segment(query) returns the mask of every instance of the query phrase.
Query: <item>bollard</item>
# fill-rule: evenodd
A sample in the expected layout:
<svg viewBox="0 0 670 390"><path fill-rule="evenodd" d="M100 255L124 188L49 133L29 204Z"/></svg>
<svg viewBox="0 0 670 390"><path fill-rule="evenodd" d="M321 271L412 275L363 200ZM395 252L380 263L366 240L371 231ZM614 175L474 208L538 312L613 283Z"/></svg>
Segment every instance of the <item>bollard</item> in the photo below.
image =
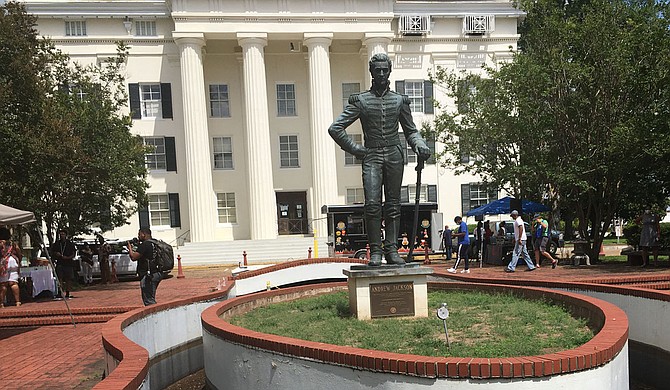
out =
<svg viewBox="0 0 670 390"><path fill-rule="evenodd" d="M428 244L424 245L424 264L431 264L429 256L429 249L427 245Z"/></svg>
<svg viewBox="0 0 670 390"><path fill-rule="evenodd" d="M311 259L312 257L312 247L309 247L308 250L308 259Z"/></svg>
<svg viewBox="0 0 670 390"><path fill-rule="evenodd" d="M178 279L182 279L186 277L185 276L183 273L183 271L181 261L181 256L179 255L177 255L178 274L177 277Z"/></svg>
<svg viewBox="0 0 670 390"><path fill-rule="evenodd" d="M369 262L370 258L370 248L369 244L366 244L366 258Z"/></svg>
<svg viewBox="0 0 670 390"><path fill-rule="evenodd" d="M247 255L246 251L243 251L243 268L246 268L248 264L247 261Z"/></svg>

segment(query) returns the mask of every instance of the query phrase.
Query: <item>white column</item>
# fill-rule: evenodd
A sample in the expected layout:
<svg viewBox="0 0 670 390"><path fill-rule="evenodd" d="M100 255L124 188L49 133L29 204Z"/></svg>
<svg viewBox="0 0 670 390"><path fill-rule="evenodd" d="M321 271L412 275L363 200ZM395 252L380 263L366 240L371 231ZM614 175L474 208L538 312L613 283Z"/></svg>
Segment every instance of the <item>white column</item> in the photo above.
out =
<svg viewBox="0 0 670 390"><path fill-rule="evenodd" d="M237 33L237 39L242 48L243 68L243 85L245 108L246 146L246 155L248 171L248 176L250 227L251 239L272 239L277 237L277 222L276 199L273 182L269 121L264 53L264 48L267 44L267 33Z"/></svg>
<svg viewBox="0 0 670 390"><path fill-rule="evenodd" d="M310 122L312 145L312 193L310 209L310 216L313 220L312 228L316 236L321 237L327 236L327 224L321 213L321 206L330 205L337 203L337 192L335 148L335 143L326 131L334 119L332 100L331 71L330 67L329 50L333 33L304 33L304 43L308 48L309 76L310 106Z"/></svg>
<svg viewBox="0 0 670 390"><path fill-rule="evenodd" d="M368 62L373 55L379 53L388 53L388 46L395 35L391 32L379 32L377 33L366 33L363 42L367 49L367 58L364 64L365 70L365 79L366 85L364 89L371 87L371 77L369 70Z"/></svg>
<svg viewBox="0 0 670 390"><path fill-rule="evenodd" d="M216 198L213 190L206 103L202 56L202 48L205 42L203 33L173 33L174 38L180 49L180 57L184 122L184 131L186 154L186 165L190 235L191 242L213 241L215 237L216 217Z"/></svg>

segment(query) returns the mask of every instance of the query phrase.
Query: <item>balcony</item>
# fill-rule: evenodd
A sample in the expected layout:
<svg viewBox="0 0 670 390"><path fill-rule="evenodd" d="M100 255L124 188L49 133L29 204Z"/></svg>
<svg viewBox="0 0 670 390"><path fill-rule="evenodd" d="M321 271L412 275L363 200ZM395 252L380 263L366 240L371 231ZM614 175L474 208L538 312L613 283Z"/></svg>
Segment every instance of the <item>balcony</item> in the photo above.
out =
<svg viewBox="0 0 670 390"><path fill-rule="evenodd" d="M463 19L463 35L483 35L492 33L495 29L495 15L465 15Z"/></svg>
<svg viewBox="0 0 670 390"><path fill-rule="evenodd" d="M430 32L430 15L401 15L398 19L399 24L398 29L401 35L406 36L420 36Z"/></svg>

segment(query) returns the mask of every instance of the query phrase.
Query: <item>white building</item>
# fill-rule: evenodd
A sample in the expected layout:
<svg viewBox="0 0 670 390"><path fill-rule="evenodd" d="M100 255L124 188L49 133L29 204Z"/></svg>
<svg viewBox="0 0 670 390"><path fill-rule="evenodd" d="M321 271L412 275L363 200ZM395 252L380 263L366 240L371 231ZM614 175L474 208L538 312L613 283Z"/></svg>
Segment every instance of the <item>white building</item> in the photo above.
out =
<svg viewBox="0 0 670 390"><path fill-rule="evenodd" d="M131 0L99 1L25 0L29 12L37 15L39 34L51 37L58 47L80 63L94 63L115 53L115 42L122 39L131 46L126 72L134 131L157 149L148 157L150 207L111 235L119 237L134 236L141 222L150 225L156 236L172 243L179 239L196 242L275 238L285 234L326 234L321 205L362 202L361 168L351 156L346 156L326 133L351 93L369 89L368 58L374 53L385 50L393 60L392 84L412 98L412 110L417 126L434 118L430 97L446 102L443 92L428 83L429 72L441 67L479 72L482 65L506 61L518 41L517 24L522 13L505 0L394 1L390 0L179 0L167 1ZM423 171L422 197L438 203L446 221L498 195L480 191L475 177L457 176L431 163ZM407 200L413 200L415 177L413 153L409 152L404 178ZM361 127L356 123L348 132L361 138Z"/></svg>

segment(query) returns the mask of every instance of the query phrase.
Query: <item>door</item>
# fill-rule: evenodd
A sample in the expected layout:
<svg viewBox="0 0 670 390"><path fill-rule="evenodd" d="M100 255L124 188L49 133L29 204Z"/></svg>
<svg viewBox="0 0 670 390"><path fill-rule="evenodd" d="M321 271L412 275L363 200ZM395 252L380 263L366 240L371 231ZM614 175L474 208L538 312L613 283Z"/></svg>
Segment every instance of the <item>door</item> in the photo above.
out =
<svg viewBox="0 0 670 390"><path fill-rule="evenodd" d="M307 218L306 192L276 192L278 224L278 235L303 234L308 234L309 228Z"/></svg>

